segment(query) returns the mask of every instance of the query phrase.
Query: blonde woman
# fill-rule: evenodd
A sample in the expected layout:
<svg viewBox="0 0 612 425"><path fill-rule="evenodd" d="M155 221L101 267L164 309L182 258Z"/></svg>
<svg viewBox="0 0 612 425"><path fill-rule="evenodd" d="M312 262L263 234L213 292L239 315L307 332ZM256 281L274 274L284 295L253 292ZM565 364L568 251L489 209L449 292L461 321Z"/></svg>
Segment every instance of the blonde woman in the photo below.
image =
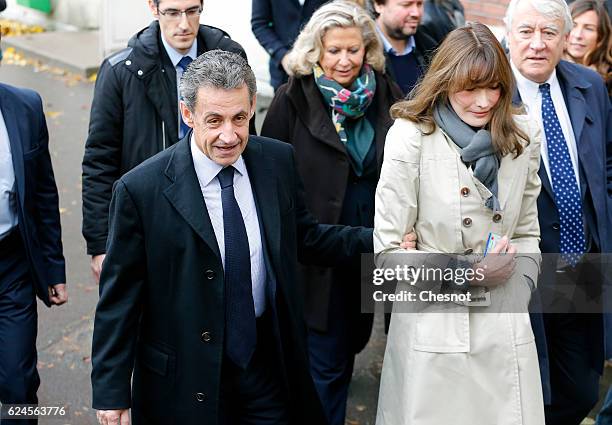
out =
<svg viewBox="0 0 612 425"><path fill-rule="evenodd" d="M461 300L435 305L443 311L428 313L434 305L428 305L418 313L401 313L411 309L411 303L394 304L383 367L376 425L431 425L448 424L543 425L544 413L537 354L527 309L532 287L537 283L539 264L539 232L536 201L539 193L540 131L512 106L513 77L503 49L489 29L479 23L451 31L436 53L429 69L410 100L399 102L390 109L395 122L388 132L381 175L376 193L374 245L378 267L392 267L398 260L392 253L403 253L399 260L417 268L422 267L425 255L449 258L446 267L479 270L482 277L470 280L470 292L486 286L491 306L501 306L501 312L484 313L482 308ZM402 235L413 229L418 236L417 251L400 250ZM482 256L489 233L505 235L486 259ZM446 282L439 288L449 293L466 294L455 282ZM410 290L410 284L399 282L397 291ZM448 254L454 254L472 254L457 261Z"/></svg>
<svg viewBox="0 0 612 425"><path fill-rule="evenodd" d="M371 17L352 1L333 1L318 9L298 37L288 59L291 77L287 83L279 88L266 115L261 134L290 143L295 148L296 162L304 183L307 206L320 222L356 226L374 227L374 196L381 165L385 136L392 123L388 108L401 96L401 91L384 73L384 54ZM360 279L360 258L356 257L341 267L331 268L304 268L302 272L306 317L309 328L309 349L311 373L331 425L344 425L347 397L355 356L366 344L371 333L372 316L360 312L360 294L355 289Z"/></svg>

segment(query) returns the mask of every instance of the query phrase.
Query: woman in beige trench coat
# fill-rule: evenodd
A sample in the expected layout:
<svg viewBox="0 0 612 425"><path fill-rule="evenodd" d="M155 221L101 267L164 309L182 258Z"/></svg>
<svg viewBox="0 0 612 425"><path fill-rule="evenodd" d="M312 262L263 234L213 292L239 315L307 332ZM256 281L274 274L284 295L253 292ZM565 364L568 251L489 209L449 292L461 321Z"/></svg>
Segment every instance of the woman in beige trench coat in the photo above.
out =
<svg viewBox="0 0 612 425"><path fill-rule="evenodd" d="M395 104L391 111L396 120L387 136L382 169L376 195L374 244L377 267L393 267L399 263L421 268L425 253L461 254L461 260L448 263L457 267L461 264L482 272L483 279L469 282L470 292L483 294L485 286L488 294L481 305L458 301L442 303L443 312L431 313L424 309L418 310L409 302L395 302L383 365L376 425L544 425L544 413L537 354L526 306L539 272L539 232L536 201L539 193L540 135L538 128L512 106L513 78L503 50L491 32L483 25L473 24L451 32L435 54L428 72L409 100ZM403 235L412 230L417 234L417 251L404 251L400 247ZM483 255L489 232L506 236L485 259ZM415 289L410 284L399 281L396 292ZM449 284L450 292L466 293ZM487 302L496 312L486 313Z"/></svg>

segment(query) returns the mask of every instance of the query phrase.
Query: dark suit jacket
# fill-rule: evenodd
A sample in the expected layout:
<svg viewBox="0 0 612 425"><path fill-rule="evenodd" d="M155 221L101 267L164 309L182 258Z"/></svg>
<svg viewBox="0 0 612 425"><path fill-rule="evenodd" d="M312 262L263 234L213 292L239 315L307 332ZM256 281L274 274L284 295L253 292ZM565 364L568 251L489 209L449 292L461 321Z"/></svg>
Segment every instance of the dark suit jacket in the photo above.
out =
<svg viewBox="0 0 612 425"><path fill-rule="evenodd" d="M64 257L62 252L61 229L58 202L58 195L48 148L48 133L40 96L33 91L13 87L0 83L0 105L9 137L16 182L18 223L25 249L31 275L38 296L49 307L48 286L66 282Z"/></svg>
<svg viewBox="0 0 612 425"><path fill-rule="evenodd" d="M583 206L591 245L596 252L607 253L612 252L612 109L605 86L600 76L590 69L562 60L557 67L557 74L568 110L577 145ZM559 216L549 178L542 163L539 172L542 183L542 191L538 199L538 212L541 235L540 249L542 253L559 253L560 225ZM532 325L537 343L544 389L545 401L549 400L549 372L546 339L541 315L532 315ZM593 367L601 371L604 358L602 326L593 330L592 341L592 359ZM543 262L543 269L539 285L547 285L548 277L553 275Z"/></svg>
<svg viewBox="0 0 612 425"><path fill-rule="evenodd" d="M329 107L325 103L312 75L299 78L292 78L278 90L270 106L262 127L261 135L273 138L292 144L296 152L298 169L304 182L307 207L320 222L338 224L345 207L347 188L358 183L356 178L351 181L352 172L348 154L334 127L330 116ZM315 267L306 267L301 275L304 281L304 290L307 322L310 327L318 331L327 331L330 307L330 292L332 284L336 284L332 270ZM389 114L389 109L394 102L402 97L402 92L388 75L376 72L376 92L366 114L375 130L376 180L383 160L384 143L388 129L394 123ZM355 297L355 305L360 306L359 291L354 291L349 297ZM371 198L367 200L373 207L374 199L373 192ZM373 218L371 223L363 223L373 228ZM365 341L369 335L369 329Z"/></svg>
<svg viewBox="0 0 612 425"><path fill-rule="evenodd" d="M92 358L93 408L100 409L132 408L134 424L217 425L221 365L224 349L224 278L220 254L194 168L187 138L147 161L124 176L116 184L112 201L108 249L100 284L100 298L95 317ZM298 255L302 261L322 261L326 264L373 248L370 229L318 225L306 209L291 146L271 139L251 136L243 155L255 197L263 240L269 257L267 275L276 281L268 302L273 314L281 355L280 367L286 376L293 424L326 424L309 372L301 297L295 281ZM204 393L204 402L197 401L195 393ZM133 386L130 391L130 378L134 367ZM204 331L209 337L200 339Z"/></svg>
<svg viewBox="0 0 612 425"><path fill-rule="evenodd" d="M267 51L270 56L269 68L272 86L276 89L288 79L281 65L281 60L291 48L301 29L308 21L316 9L329 0L306 0L301 7L298 0L252 0L252 7L251 28L260 45Z"/></svg>

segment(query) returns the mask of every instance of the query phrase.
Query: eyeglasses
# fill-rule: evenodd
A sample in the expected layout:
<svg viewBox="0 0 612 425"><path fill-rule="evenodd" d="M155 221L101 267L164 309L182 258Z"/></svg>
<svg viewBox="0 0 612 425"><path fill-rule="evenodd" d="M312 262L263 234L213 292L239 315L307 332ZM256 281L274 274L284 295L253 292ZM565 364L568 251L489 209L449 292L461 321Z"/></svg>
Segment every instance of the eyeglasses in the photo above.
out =
<svg viewBox="0 0 612 425"><path fill-rule="evenodd" d="M158 9L158 13L165 17L166 19L171 20L180 20L183 13L188 19L198 17L201 15L203 9L198 6L183 10L171 9L167 9L163 11Z"/></svg>

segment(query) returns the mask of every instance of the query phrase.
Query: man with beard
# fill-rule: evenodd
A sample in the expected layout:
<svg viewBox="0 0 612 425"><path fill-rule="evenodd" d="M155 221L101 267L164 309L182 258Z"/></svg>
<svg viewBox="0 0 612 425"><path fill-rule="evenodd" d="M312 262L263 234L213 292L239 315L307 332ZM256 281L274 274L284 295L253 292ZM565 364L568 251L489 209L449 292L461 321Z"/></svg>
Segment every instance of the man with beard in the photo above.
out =
<svg viewBox="0 0 612 425"><path fill-rule="evenodd" d="M437 47L436 41L421 31L417 31L424 13L424 0L373 0L373 5L375 10L377 29L384 47L387 63L387 71L400 87L404 94L408 94L412 89L428 65L428 53Z"/></svg>

